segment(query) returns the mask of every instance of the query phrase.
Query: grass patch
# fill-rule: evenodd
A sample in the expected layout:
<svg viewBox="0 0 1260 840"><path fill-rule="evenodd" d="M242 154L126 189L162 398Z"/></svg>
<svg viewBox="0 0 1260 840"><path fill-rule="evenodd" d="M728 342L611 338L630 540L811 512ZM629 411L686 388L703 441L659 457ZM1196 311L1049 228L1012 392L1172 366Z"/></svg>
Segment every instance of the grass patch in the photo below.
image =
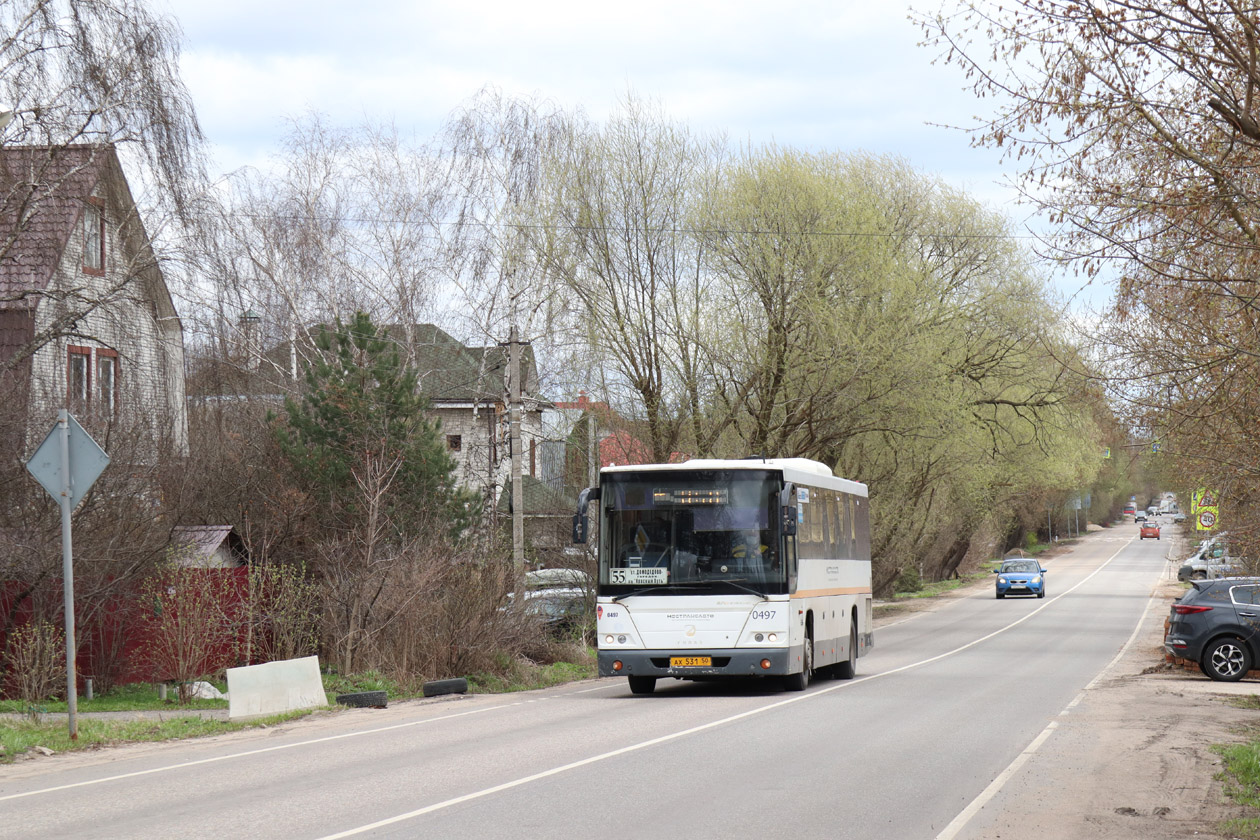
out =
<svg viewBox="0 0 1260 840"><path fill-rule="evenodd" d="M194 699L182 707L177 703L175 686L168 687L166 700L161 700L158 689L154 684L138 683L116 687L111 693L96 696L90 700L80 696L77 701L77 712L154 711L227 709L227 700L212 700ZM0 700L0 713L13 713L24 714L28 712L28 704L21 700ZM68 712L66 700L47 700L37 704L41 713ZM210 681L220 692L226 692L226 683Z"/></svg>
<svg viewBox="0 0 1260 840"><path fill-rule="evenodd" d="M1227 702L1231 705L1239 709L1260 711L1260 695L1241 695L1228 698Z"/></svg>
<svg viewBox="0 0 1260 840"><path fill-rule="evenodd" d="M1217 824L1216 828L1222 835L1239 840L1260 840L1260 820L1252 818L1230 819Z"/></svg>
<svg viewBox="0 0 1260 840"><path fill-rule="evenodd" d="M161 720L123 721L79 718L78 723L78 740L70 740L67 722L63 719L54 721L46 718L38 722L25 718L0 718L0 743L5 750L0 763L12 763L16 757L38 746L57 752L79 751L126 743L162 741L227 733L265 725L273 725L306 716L313 711L309 709L245 721L230 721L219 719L204 719L196 715L181 715L173 712L171 717Z"/></svg>
<svg viewBox="0 0 1260 840"><path fill-rule="evenodd" d="M1247 743L1227 745L1213 745L1212 750L1222 757L1225 769L1220 775L1223 782L1225 795L1238 804L1251 809L1260 810L1260 740ZM1227 836L1251 840L1260 837L1260 818L1246 817L1233 819L1221 823L1219 827ZM1260 708L1260 704L1255 697L1237 699L1233 704L1241 708Z"/></svg>
<svg viewBox="0 0 1260 840"><path fill-rule="evenodd" d="M471 693L506 693L544 688L580 680L596 678L597 674L597 664L594 652L588 649L585 661L576 662L560 661L545 665L523 662L515 663L501 674L475 674L467 676Z"/></svg>
<svg viewBox="0 0 1260 840"><path fill-rule="evenodd" d="M898 592L894 593L893 600L904 600L920 598L930 598L971 584L991 576L992 572L988 570L980 570L963 574L956 578L933 582L920 582L916 591Z"/></svg>
<svg viewBox="0 0 1260 840"><path fill-rule="evenodd" d="M344 675L333 673L323 673L322 678L325 692L332 701L336 695L372 691L384 690L388 698L401 699L422 696L422 685L419 681L407 682L390 678L375 671L368 671L360 674Z"/></svg>
<svg viewBox="0 0 1260 840"><path fill-rule="evenodd" d="M1260 809L1260 742L1253 741L1249 743L1226 745L1213 745L1212 750L1222 757L1225 767L1224 775L1225 793L1240 805Z"/></svg>
<svg viewBox="0 0 1260 840"><path fill-rule="evenodd" d="M127 743L162 741L228 733L302 718L320 709L308 709L244 721L229 721L220 717L203 719L197 711L228 709L228 700L193 700L181 707L177 702L174 686L169 688L164 702L154 684L129 684L89 700L79 697L76 710L82 714L106 712L163 712L161 719L125 720L78 717L78 740L70 740L64 700L47 700L37 705L38 718L31 716L28 704L20 700L0 700L0 764L7 764L38 746L57 752L80 751ZM475 674L468 677L472 693L501 693L543 688L598 676L595 653L584 644L566 644L563 651L565 660L543 665L524 660L504 664L501 674ZM400 681L372 671L354 675L322 674L323 685L331 703L339 694L384 690L392 700L422 696L422 681ZM211 681L221 691L226 691L225 683ZM60 713L56 720L45 716Z"/></svg>

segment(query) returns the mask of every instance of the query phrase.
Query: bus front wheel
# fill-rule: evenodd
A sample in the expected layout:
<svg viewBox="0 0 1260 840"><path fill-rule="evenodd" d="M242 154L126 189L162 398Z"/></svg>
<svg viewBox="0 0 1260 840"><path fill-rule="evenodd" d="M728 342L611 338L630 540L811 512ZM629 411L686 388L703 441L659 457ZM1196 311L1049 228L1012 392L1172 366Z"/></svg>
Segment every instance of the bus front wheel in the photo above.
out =
<svg viewBox="0 0 1260 840"><path fill-rule="evenodd" d="M656 685L657 678L650 676L634 676L628 676L629 687L632 693L638 695L649 695L653 693Z"/></svg>
<svg viewBox="0 0 1260 840"><path fill-rule="evenodd" d="M803 667L801 672L787 676L785 680L785 688L789 691L803 691L808 687L813 671L813 644L811 636L807 633L804 640L802 663Z"/></svg>

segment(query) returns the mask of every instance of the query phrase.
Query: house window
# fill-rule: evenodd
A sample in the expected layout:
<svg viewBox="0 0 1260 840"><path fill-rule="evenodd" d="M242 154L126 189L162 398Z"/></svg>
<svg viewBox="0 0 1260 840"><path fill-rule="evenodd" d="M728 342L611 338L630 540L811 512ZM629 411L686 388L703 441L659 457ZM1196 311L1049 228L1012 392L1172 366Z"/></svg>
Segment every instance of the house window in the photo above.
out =
<svg viewBox="0 0 1260 840"><path fill-rule="evenodd" d="M462 435L447 435L447 441L448 451L457 452L461 451L462 445Z"/></svg>
<svg viewBox="0 0 1260 840"><path fill-rule="evenodd" d="M118 353L107 349L97 349L97 355L95 392L98 399L97 409L102 416L111 417L116 413L117 399Z"/></svg>
<svg viewBox="0 0 1260 840"><path fill-rule="evenodd" d="M67 404L69 408L81 410L86 408L90 397L91 381L91 349L87 347L75 346L71 345L68 349L67 380Z"/></svg>
<svg viewBox="0 0 1260 840"><path fill-rule="evenodd" d="M83 269L85 273L103 275L105 263L104 244L104 217L102 205L99 199L89 199L84 209L83 218Z"/></svg>

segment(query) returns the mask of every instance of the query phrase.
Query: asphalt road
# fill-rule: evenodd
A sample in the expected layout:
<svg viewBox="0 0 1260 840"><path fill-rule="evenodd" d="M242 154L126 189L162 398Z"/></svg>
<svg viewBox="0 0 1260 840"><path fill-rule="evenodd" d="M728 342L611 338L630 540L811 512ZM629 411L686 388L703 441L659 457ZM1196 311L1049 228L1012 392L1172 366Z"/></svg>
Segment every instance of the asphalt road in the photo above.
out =
<svg viewBox="0 0 1260 840"><path fill-rule="evenodd" d="M607 838L682 837L954 838L973 833L980 800L992 803L1028 756L1053 735L1054 723L1130 642L1163 568L1167 542L1138 541L1128 528L1091 534L1070 552L1048 561L1048 597L995 599L987 587L878 627L874 652L860 660L857 680L816 682L805 694L788 694L772 686L660 682L654 696L631 696L624 680L598 680L514 696L484 696L363 710L258 732L55 758L0 768L0 838L275 837L445 837L522 838L567 835Z"/></svg>

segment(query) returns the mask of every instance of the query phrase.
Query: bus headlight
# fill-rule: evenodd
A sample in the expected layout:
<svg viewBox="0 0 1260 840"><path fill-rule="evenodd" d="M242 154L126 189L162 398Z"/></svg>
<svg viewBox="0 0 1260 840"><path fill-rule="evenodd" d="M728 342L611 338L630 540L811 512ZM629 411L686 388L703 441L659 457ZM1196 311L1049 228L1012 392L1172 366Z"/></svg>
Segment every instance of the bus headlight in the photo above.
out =
<svg viewBox="0 0 1260 840"><path fill-rule="evenodd" d="M617 642L620 644L625 644L628 638L624 635L619 635L617 638Z"/></svg>
<svg viewBox="0 0 1260 840"><path fill-rule="evenodd" d="M778 638L776 633L770 633L768 636L768 641L774 643L772 642L777 642Z"/></svg>
<svg viewBox="0 0 1260 840"><path fill-rule="evenodd" d="M611 634L606 636L605 641L608 644L612 644L614 640L614 638Z"/></svg>
<svg viewBox="0 0 1260 840"><path fill-rule="evenodd" d="M764 639L764 635L761 633L756 633L754 637L756 642L762 642Z"/></svg>

